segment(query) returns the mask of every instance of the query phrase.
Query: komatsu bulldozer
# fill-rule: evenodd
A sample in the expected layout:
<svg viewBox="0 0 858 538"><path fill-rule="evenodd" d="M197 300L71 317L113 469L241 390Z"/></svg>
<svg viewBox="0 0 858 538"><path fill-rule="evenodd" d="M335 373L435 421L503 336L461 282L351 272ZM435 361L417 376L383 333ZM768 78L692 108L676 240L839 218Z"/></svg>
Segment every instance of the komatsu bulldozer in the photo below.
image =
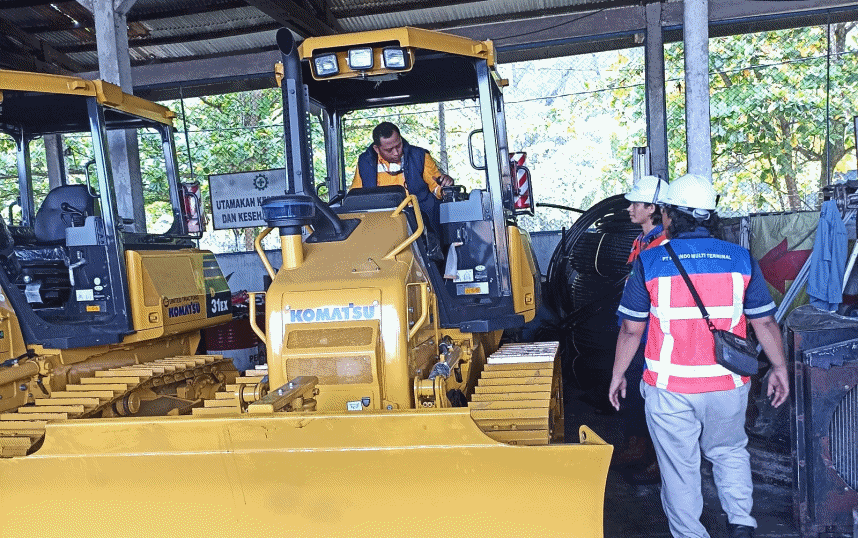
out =
<svg viewBox="0 0 858 538"><path fill-rule="evenodd" d="M265 324L256 326L255 300L251 300L250 324L267 347L268 366L233 377L216 357L197 364L208 374L207 390L185 388L173 398L194 401L160 414L143 414L134 400L101 414L38 417L34 387L52 378L48 368L29 372L27 391L0 419L0 440L13 448L0 463L0 522L44 536L248 535L407 536L462 532L470 535L601 537L605 482L612 449L585 425L578 429L578 442L563 443L562 392L556 343L501 343L504 331L518 329L533 318L540 301L539 276L527 233L517 226L517 215L528 208L521 194L529 189L529 174L510 161L499 76L492 43L406 28L305 39L299 46L287 29L276 34L283 60L275 71L283 96L287 192L262 203L266 224L255 247L271 283L264 292ZM477 104L479 126L468 136L471 165L483 182L478 188L446 188L435 214L423 214L415 194L399 186L345 190L348 182L343 146L343 122L352 112L396 104L434 103L465 98ZM97 368L81 382L113 384L139 373L138 384L167 375L148 371L195 357L137 360L124 368ZM327 174L322 183L333 196L323 202L313 174L310 119L320 117ZM15 348L17 363L0 371L1 376L52 351L28 341ZM262 247L263 238L275 230L280 239L279 261ZM123 341L89 348L90 355L111 347L133 350ZM156 293L147 294L149 280L141 274L143 307ZM153 335L150 345L160 349L163 336ZM5 311L15 321L18 304ZM169 316L167 298L158 312Z"/></svg>

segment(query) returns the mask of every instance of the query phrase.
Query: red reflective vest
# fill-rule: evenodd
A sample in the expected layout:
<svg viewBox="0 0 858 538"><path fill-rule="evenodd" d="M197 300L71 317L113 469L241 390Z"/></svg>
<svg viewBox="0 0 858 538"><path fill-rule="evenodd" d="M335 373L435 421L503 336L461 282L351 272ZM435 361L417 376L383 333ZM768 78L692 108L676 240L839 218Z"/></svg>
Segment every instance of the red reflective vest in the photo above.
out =
<svg viewBox="0 0 858 538"><path fill-rule="evenodd" d="M644 270L645 283L651 299L649 326L645 356L647 368L642 379L653 386L681 393L698 393L732 389L744 385L750 378L733 374L715 362L713 337L685 282L664 248L644 250L640 255ZM745 294L751 275L751 263L748 251L739 246L719 241L716 250L710 248L717 239L678 240L671 243L690 277L716 328L730 331L740 336L746 336L746 320L743 307Z"/></svg>
<svg viewBox="0 0 858 538"><path fill-rule="evenodd" d="M657 246L667 240L666 234L663 231L662 233L653 238L648 242L644 242L644 234L641 234L634 240L627 264L631 264L637 258L641 251Z"/></svg>

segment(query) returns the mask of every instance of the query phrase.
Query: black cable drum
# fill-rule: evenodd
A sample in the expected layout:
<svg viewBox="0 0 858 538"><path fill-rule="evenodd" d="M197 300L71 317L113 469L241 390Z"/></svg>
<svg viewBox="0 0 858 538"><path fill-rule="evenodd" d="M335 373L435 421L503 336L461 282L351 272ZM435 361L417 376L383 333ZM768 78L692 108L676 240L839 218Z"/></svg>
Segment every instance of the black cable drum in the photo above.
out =
<svg viewBox="0 0 858 538"><path fill-rule="evenodd" d="M618 320L616 314L626 277L630 268L626 263L634 240L641 231L639 226L631 223L627 210L629 203L622 195L615 195L599 202L581 215L568 230L564 231L548 266L545 298L547 306L553 310L560 321L554 332L561 342L561 352L566 379L585 391L600 406L610 409L607 393L618 331Z"/></svg>
<svg viewBox="0 0 858 538"><path fill-rule="evenodd" d="M628 273L627 262L634 240L641 231L632 229L618 232L606 232L599 230L586 231L573 247L571 261L573 268L582 274L593 274L603 278L608 278L614 275Z"/></svg>

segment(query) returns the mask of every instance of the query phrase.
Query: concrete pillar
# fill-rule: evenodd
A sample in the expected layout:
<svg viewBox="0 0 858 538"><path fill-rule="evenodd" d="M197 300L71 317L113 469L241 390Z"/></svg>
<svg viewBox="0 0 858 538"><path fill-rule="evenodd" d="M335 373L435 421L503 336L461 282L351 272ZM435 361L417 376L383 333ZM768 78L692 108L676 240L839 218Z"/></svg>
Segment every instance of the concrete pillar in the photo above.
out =
<svg viewBox="0 0 858 538"><path fill-rule="evenodd" d="M646 4L645 77L646 105L647 117L647 142L650 152L650 163L651 173L665 180L669 180L668 173L669 168L666 109L664 54L664 46L661 20L662 4L657 2Z"/></svg>
<svg viewBox="0 0 858 538"><path fill-rule="evenodd" d="M47 168L49 184L49 188L52 189L63 184L66 177L66 173L63 150L62 135L45 135L44 140L46 154Z"/></svg>
<svg viewBox="0 0 858 538"><path fill-rule="evenodd" d="M127 14L136 0L78 0L85 6L91 10L94 16L100 78L119 86L127 93L133 93L127 30ZM125 225L128 231L146 232L146 224L137 135L134 130L114 131L108 134L108 142L119 216L124 219L134 220L134 225Z"/></svg>
<svg viewBox="0 0 858 538"><path fill-rule="evenodd" d="M708 0L685 0L683 21L684 27L686 126L687 172L701 175L711 179L712 167L712 155L710 131L708 53Z"/></svg>

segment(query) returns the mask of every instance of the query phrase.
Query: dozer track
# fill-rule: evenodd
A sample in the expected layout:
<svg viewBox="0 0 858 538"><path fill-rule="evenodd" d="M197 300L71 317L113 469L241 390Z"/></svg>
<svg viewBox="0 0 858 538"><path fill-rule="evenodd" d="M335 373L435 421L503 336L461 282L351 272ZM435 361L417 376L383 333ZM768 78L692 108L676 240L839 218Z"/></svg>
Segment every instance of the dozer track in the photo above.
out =
<svg viewBox="0 0 858 538"><path fill-rule="evenodd" d="M541 342L525 344L506 344L489 357L469 404L472 418L486 435L497 441L515 445L545 445L552 441L562 441L563 432L562 415L562 387L559 360L559 342Z"/></svg>
<svg viewBox="0 0 858 538"><path fill-rule="evenodd" d="M64 391L53 391L48 398L37 398L33 405L22 406L12 412L0 414L0 457L24 456L44 437L47 423L101 416L108 410L108 415L134 415L140 407L140 394L149 394L153 389L187 380L193 380L201 376L216 376L225 367L232 367L231 360L218 355L195 355L171 357L143 363L95 371L92 375L80 379L80 383L67 385Z"/></svg>

